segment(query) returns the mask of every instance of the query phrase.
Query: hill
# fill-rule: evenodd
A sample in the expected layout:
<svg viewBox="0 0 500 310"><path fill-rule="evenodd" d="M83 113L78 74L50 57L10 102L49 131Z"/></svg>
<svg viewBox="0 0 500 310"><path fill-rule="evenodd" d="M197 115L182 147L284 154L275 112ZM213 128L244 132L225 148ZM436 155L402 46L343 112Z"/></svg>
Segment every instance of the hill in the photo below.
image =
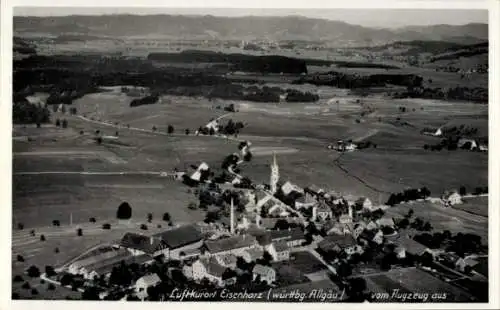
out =
<svg viewBox="0 0 500 310"><path fill-rule="evenodd" d="M123 37L138 36L191 39L234 39L243 40L262 39L279 41L286 40L323 41L345 45L365 45L382 44L397 41L426 40L436 40L447 41L464 44L474 44L488 39L488 24L470 24L458 26L447 25L408 27L396 29L379 29L369 28L338 21L308 18L296 16L278 17L258 17L254 16L240 17L191 16L153 15L142 16L136 15L104 15L99 16L21 17L14 17L14 32L18 35L25 33L38 33L47 35L76 34L91 36L100 36Z"/></svg>

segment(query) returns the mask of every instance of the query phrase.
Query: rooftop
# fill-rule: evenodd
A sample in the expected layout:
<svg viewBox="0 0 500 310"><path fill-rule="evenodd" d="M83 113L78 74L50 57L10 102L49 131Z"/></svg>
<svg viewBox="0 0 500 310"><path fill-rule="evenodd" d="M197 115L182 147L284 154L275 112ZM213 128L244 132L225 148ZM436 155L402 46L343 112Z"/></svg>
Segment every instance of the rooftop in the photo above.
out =
<svg viewBox="0 0 500 310"><path fill-rule="evenodd" d="M268 266L263 266L265 265L256 264L258 265L255 265L252 271L254 274L263 275L263 276L268 274L270 272L274 272L274 269Z"/></svg>
<svg viewBox="0 0 500 310"><path fill-rule="evenodd" d="M257 244L257 241L255 237L251 235L246 234L244 235L238 235L226 238L223 238L215 240L208 240L204 243L209 253L217 253L251 246Z"/></svg>
<svg viewBox="0 0 500 310"><path fill-rule="evenodd" d="M159 239L139 234L133 233L126 233L121 240L120 246L127 248L134 249L142 251L146 253L152 254L159 249L160 245L164 242Z"/></svg>
<svg viewBox="0 0 500 310"><path fill-rule="evenodd" d="M144 276L138 279L137 282L142 280L146 285L147 286L152 286L160 282L161 281L159 277L156 273L152 273Z"/></svg>
<svg viewBox="0 0 500 310"><path fill-rule="evenodd" d="M200 241L202 237L200 230L194 225L185 225L180 227L164 231L155 235L154 236L162 239L167 245L171 249L182 247L182 246Z"/></svg>
<svg viewBox="0 0 500 310"><path fill-rule="evenodd" d="M274 240L280 240L293 241L303 239L305 238L304 233L301 228L290 228L292 229L276 230L272 230L270 231L271 239Z"/></svg>
<svg viewBox="0 0 500 310"><path fill-rule="evenodd" d="M357 244L355 238L354 240L353 236L348 234L349 235L330 235L325 237L322 241L318 243L318 247L325 251L331 250L337 245L342 248L352 246Z"/></svg>

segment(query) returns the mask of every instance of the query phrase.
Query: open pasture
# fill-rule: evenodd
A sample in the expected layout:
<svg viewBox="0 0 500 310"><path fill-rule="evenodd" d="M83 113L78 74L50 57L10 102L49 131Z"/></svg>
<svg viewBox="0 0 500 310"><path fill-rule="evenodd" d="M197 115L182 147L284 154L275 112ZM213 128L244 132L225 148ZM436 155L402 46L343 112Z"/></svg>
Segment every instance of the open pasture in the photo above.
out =
<svg viewBox="0 0 500 310"><path fill-rule="evenodd" d="M385 211L390 216L401 218L405 216L411 208L414 212L413 218L420 217L425 221L429 221L433 228L437 232L447 230L454 234L461 233L472 233L480 236L483 244L488 244L488 218L480 215L476 215L459 210L455 208L445 207L440 204L435 204L425 201L427 202L404 203L390 208Z"/></svg>
<svg viewBox="0 0 500 310"><path fill-rule="evenodd" d="M407 188L419 188L425 186L430 189L434 196L439 196L446 191L456 189L463 185L470 189L479 186L486 186L488 182L488 157L486 153L478 153L459 150L434 152L421 149L415 150L393 150L387 151L375 149L354 152L347 153L338 160L339 164L353 174L361 178L370 184L375 184L380 188L389 193L399 192Z"/></svg>

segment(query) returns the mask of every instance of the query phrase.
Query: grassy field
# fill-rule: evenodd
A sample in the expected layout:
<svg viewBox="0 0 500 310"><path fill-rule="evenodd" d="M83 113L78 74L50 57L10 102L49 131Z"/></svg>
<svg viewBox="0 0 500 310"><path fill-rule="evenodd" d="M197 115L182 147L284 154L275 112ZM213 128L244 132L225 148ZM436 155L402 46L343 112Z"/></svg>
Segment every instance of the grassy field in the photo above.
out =
<svg viewBox="0 0 500 310"><path fill-rule="evenodd" d="M484 216L471 214L458 209L454 207L453 208L445 207L440 204L433 204L429 202L416 202L412 204L409 203L397 205L386 210L386 214L394 217L401 218L405 216L411 208L414 210L414 217L420 217L425 221L429 221L433 228L436 232L448 230L454 234L460 233L473 233L480 236L483 244L488 244L488 218Z"/></svg>
<svg viewBox="0 0 500 310"><path fill-rule="evenodd" d="M480 215L486 217L488 216L488 197L475 197L473 198L464 198L463 200L464 204L458 204L453 206L453 208L465 211L474 214Z"/></svg>

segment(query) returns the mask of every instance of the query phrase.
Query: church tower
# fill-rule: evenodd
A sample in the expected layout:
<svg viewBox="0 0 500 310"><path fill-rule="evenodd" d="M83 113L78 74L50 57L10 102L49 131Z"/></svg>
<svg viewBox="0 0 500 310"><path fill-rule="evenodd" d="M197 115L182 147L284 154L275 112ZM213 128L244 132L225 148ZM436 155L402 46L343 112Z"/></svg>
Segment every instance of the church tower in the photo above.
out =
<svg viewBox="0 0 500 310"><path fill-rule="evenodd" d="M279 168L278 166L275 152L273 152L273 162L271 165L270 185L272 194L275 194L277 190L277 185L279 178Z"/></svg>

